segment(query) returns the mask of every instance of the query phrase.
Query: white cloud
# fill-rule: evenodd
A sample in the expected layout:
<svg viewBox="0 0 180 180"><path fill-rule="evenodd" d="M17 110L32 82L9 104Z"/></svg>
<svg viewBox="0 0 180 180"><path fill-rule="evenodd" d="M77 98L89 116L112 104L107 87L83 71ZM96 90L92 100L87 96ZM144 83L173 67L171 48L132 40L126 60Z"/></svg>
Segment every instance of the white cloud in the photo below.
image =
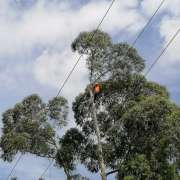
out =
<svg viewBox="0 0 180 180"><path fill-rule="evenodd" d="M33 7L24 11L20 13L16 10L11 9L13 15L9 16L7 12L7 5L4 0L2 1L4 6L0 6L0 11L6 11L1 15L0 22L0 44L2 48L0 50L0 55L4 54L22 52L30 49L36 45L51 45L58 41L58 42L63 44L67 44L81 31L85 30L89 30L95 28L107 9L107 8L110 3L111 2L106 0L96 1L91 1L80 8L76 9L69 8L66 3L62 3L58 6L50 6L44 5L43 1L38 1L41 3L36 3ZM103 25L103 29L113 33L113 32L117 33L124 28L129 27L128 32L133 34L137 32L144 22L142 16L138 12L136 8L137 0L129 1L118 0L114 5Z"/></svg>
<svg viewBox="0 0 180 180"><path fill-rule="evenodd" d="M156 80L163 84L171 86L173 83L173 87L177 82L177 79L179 75L179 70L178 72L177 67L180 67L180 55L179 51L180 41L180 33L174 40L165 53L161 58L154 69L152 71L154 72L150 74L151 79L152 79ZM161 14L160 19L158 23L158 29L161 40L162 38L161 45L162 50L177 31L180 27L180 1L178 0L165 0L163 5L160 10L159 14ZM149 16L151 15L162 1L163 0L143 0L141 4L142 7L144 12Z"/></svg>
<svg viewBox="0 0 180 180"><path fill-rule="evenodd" d="M141 2L141 6L145 14L149 16L152 15L159 5L162 3L162 5L159 13L166 12L167 12L173 15L179 15L180 11L179 9L180 5L180 1L178 0L165 0L163 3L163 0L144 0Z"/></svg>
<svg viewBox="0 0 180 180"><path fill-rule="evenodd" d="M160 26L160 33L161 35L164 39L164 44L167 44L173 36L180 28L180 16L178 17L166 17L162 19ZM179 51L180 41L180 32L179 34L173 42L169 48L167 52L167 56L169 60L163 63L168 65L173 65L177 63L180 65L180 55Z"/></svg>
<svg viewBox="0 0 180 180"><path fill-rule="evenodd" d="M161 84L166 85L169 89L171 94L177 94L177 89L179 85L179 80L180 74L179 70L180 66L180 56L179 52L180 42L180 32L178 35L171 44L165 52L161 58L151 72L149 78L158 82ZM160 34L163 39L162 47L163 49L180 27L180 17L168 17L168 16L163 18L160 24Z"/></svg>
<svg viewBox="0 0 180 180"><path fill-rule="evenodd" d="M40 83L57 88L59 86L59 82L63 81L64 76L72 66L76 59L69 49L70 45L73 40L81 31L85 31L95 29L103 16L105 12L110 4L110 1L104 0L97 1L93 0L84 5L79 8L72 8L69 3L66 2L54 5L53 3L48 3L44 0L37 1L31 8L23 10L14 9L9 5L9 1L1 0L0 12L2 12L0 18L0 57L4 56L9 57L7 56L15 57L23 54L27 55L31 54L33 49L37 47L45 47L45 49L57 49L51 51L51 53L44 52L31 61L35 61L34 69L32 71L35 77ZM138 2L137 0L120 0L115 2L111 10L101 26L102 29L108 32L112 35L115 35L125 29L128 35L133 35L144 25L144 19L137 10ZM6 73L1 73L0 76L5 83L11 80L13 84L13 79L9 79L6 81ZM61 69L63 63L67 68ZM78 88L84 86L79 84L78 84ZM64 63L63 59L69 59ZM79 77L85 76L83 75L76 75ZM81 80L82 85L85 82ZM11 77L15 77L13 73ZM81 70L76 74L81 73Z"/></svg>
<svg viewBox="0 0 180 180"><path fill-rule="evenodd" d="M177 15L175 16L180 15L180 1L178 0L168 0L167 2L166 0L165 6L165 10L172 14L173 15Z"/></svg>
<svg viewBox="0 0 180 180"><path fill-rule="evenodd" d="M160 10L159 8L159 13L163 13L163 14L159 23L159 31L160 35L163 39L163 45L165 45L172 37L175 33L180 27L180 1L178 0L165 0L163 5ZM146 14L150 15L154 14L153 13L157 8L160 3L164 1L161 0L143 0L141 4L142 8ZM175 44L179 43L179 38L177 38ZM177 49L175 48L170 48L173 49ZM176 56L175 59L177 58ZM176 52L175 54L177 54Z"/></svg>
<svg viewBox="0 0 180 180"><path fill-rule="evenodd" d="M47 84L58 89L62 84L67 76L70 70L73 67L79 56L77 54L73 54L70 50L70 49L63 52L52 52L44 51L44 53L35 60L34 65L33 72L38 81L43 84ZM84 86L86 79L87 81L87 74L84 57L79 62L77 68L73 73L69 81L67 86L63 89L63 94L67 96L72 98L78 94L78 93L84 89L85 85Z"/></svg>
<svg viewBox="0 0 180 180"><path fill-rule="evenodd" d="M41 46L50 47L50 49L57 49L51 51L51 53L45 51L37 57L34 63L34 69L31 70L37 80L42 83L56 88L59 87L59 82L62 82L64 76L70 68L72 64L76 59L69 49L72 40L77 36L80 31L94 29L97 25L104 14L111 1L103 0L97 1L93 0L79 8L72 8L69 3L65 2L61 3L57 6L49 3L48 4L43 0L38 1L30 8L20 12L10 6L9 1L1 0L0 3L0 47L0 57L5 55L9 56L31 52L34 47ZM108 32L112 35L118 34L121 30L125 30L128 34L133 35L139 31L142 27L144 25L145 19L138 9L138 0L120 0L115 2L112 8L102 25L102 29ZM179 9L180 0L167 0L161 10L161 12L169 12L171 15L162 18L159 31L161 36L164 40L164 44L170 38L180 22ZM159 0L144 0L141 4L143 11L149 15L153 13L161 1ZM179 44L178 38L175 43L171 47L168 52L169 62L176 63L179 58L177 42ZM14 80L10 79L6 80L6 74L10 74L11 71L1 74L0 73L0 78L6 83ZM61 69L63 63L67 68ZM63 59L70 59L67 61L61 60ZM82 84L77 86L82 87ZM76 72L80 74L82 72Z"/></svg>
<svg viewBox="0 0 180 180"><path fill-rule="evenodd" d="M151 16L155 11L162 1L163 0L143 0L141 3L142 10L143 10L146 15ZM164 8L163 6L162 8Z"/></svg>
<svg viewBox="0 0 180 180"><path fill-rule="evenodd" d="M33 59L32 74L39 83L56 88L60 86L68 72L71 68L77 59L77 55L73 54L70 50L70 45L73 40L78 34L81 31L94 29L97 25L107 9L110 3L108 0L101 0L97 1L93 0L78 8L73 8L69 2L62 2L59 4L48 3L44 0L37 1L32 7L21 11L14 9L9 5L9 1L0 0L0 47L0 56L15 56L18 54L32 53L32 49L38 46L45 47L46 50L41 54ZM108 32L112 35L116 35L124 30L131 36L138 32L143 26L146 18L141 13L138 8L139 2L138 0L117 0L105 20L102 25L102 29ZM160 12L167 12L171 15L167 15L161 21L159 25L159 31L161 36L164 40L162 46L166 43L173 34L180 21L179 14L179 0L166 0ZM68 84L72 87L66 90L66 94L72 95L77 88L77 92L84 86L86 75L84 61L81 61L79 68L75 75L72 76L72 82ZM177 39L175 43L169 48L166 62L174 64L178 62L179 56L178 50L179 40ZM153 13L161 1L159 0L144 0L141 4L142 9L148 16ZM16 71L13 66L12 69L5 73L4 72L0 74L0 79L4 81L7 84L13 83L13 79L6 77L13 77L12 72ZM166 63L162 62L164 66Z"/></svg>
<svg viewBox="0 0 180 180"><path fill-rule="evenodd" d="M60 50L58 53L57 50L49 52L45 51L35 60L33 72L37 80L42 83L53 87L58 88L63 81L68 72L72 67L78 57L72 54L70 50L70 44L80 31L90 30L96 28L108 7L111 1L102 0L100 1L91 1L85 5L78 9L65 9L69 6L63 4L60 12L59 9L62 6L56 7L51 7L49 8L41 3L37 4L34 8L24 14L20 22L16 22L16 29L15 33L19 40L16 47L20 50L26 48L28 49L35 46L37 44L50 46L52 50L54 48ZM131 0L125 1L120 0L115 3L110 12L105 20L102 25L102 29L108 32L112 35L118 34L122 29L126 28L126 31L132 35L136 33L140 29L144 23L143 17L138 13L137 8L138 2L137 0L129 1ZM80 64L80 68L78 68L77 75L72 77L72 83L70 83L73 88L66 89L66 94L70 94L72 95L74 91L78 92L82 88L84 83L85 71L85 66ZM17 53L18 49L15 49L16 54Z"/></svg>
<svg viewBox="0 0 180 180"><path fill-rule="evenodd" d="M0 82L1 80L0 87L1 89L12 90L15 88L17 88L17 84L18 84L23 81L23 74L30 72L29 66L28 63L26 65L22 64L17 64L11 63L13 64L6 65L2 65L2 67L0 67Z"/></svg>

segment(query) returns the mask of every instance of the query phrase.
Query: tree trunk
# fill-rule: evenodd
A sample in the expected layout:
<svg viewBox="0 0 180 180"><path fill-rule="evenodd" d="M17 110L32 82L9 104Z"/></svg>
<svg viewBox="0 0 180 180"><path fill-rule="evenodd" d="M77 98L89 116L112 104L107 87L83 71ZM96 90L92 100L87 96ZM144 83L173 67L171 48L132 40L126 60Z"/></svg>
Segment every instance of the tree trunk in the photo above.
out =
<svg viewBox="0 0 180 180"><path fill-rule="evenodd" d="M68 180L72 180L72 176L71 175L67 169L68 168L64 167L64 171L66 175L67 179Z"/></svg>
<svg viewBox="0 0 180 180"><path fill-rule="evenodd" d="M120 170L118 169L111 171L107 173L106 172L106 176L116 173Z"/></svg>
<svg viewBox="0 0 180 180"><path fill-rule="evenodd" d="M102 147L100 135L100 132L97 119L96 109L94 101L94 95L92 91L92 88L90 88L90 93L92 108L92 116L94 124L96 136L97 138L98 156L99 165L100 169L101 179L103 180L107 180L105 169L105 165L103 156Z"/></svg>

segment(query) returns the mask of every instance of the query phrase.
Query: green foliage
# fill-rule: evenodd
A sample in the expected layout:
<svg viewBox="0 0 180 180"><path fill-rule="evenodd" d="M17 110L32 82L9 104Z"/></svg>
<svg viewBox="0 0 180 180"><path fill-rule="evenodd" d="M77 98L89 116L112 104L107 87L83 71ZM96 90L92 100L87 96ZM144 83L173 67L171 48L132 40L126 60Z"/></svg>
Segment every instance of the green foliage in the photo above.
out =
<svg viewBox="0 0 180 180"><path fill-rule="evenodd" d="M80 33L79 35L72 44L72 50L77 51L81 54L86 54L87 56L86 60L89 71L90 77L91 80L95 80L99 75L104 73L107 72L101 79L114 79L116 78L121 79L126 77L130 74L138 72L141 72L144 68L144 60L138 55L137 50L125 43L117 44L113 44L111 39L108 34L99 30L94 34L94 31ZM90 42L90 37L92 37L93 35L93 37Z"/></svg>
<svg viewBox="0 0 180 180"><path fill-rule="evenodd" d="M52 145L50 145L54 143L55 133L51 125L50 126L50 121L52 117L59 123L64 124L67 112L67 102L64 98L60 98L50 101L50 109L47 109L47 106L38 95L33 95L26 97L22 102L15 104L14 108L10 109L3 113L3 136L2 134L0 145L3 151L2 156L3 160L12 161L13 157L19 152L25 153L28 152L41 156L47 156L47 157L51 156L54 151ZM53 105L53 101L56 101ZM66 109L65 110L60 109Z"/></svg>
<svg viewBox="0 0 180 180"><path fill-rule="evenodd" d="M55 120L55 121L58 125L62 127L66 125L67 125L67 120L66 122L68 112L68 108L67 101L65 98L61 97L57 97L49 101L48 108L49 106L49 115L51 119Z"/></svg>
<svg viewBox="0 0 180 180"><path fill-rule="evenodd" d="M90 180L88 178L80 175L81 174L75 174L77 175L73 175L72 178L74 180Z"/></svg>
<svg viewBox="0 0 180 180"><path fill-rule="evenodd" d="M179 168L180 166L180 110L178 107L168 118L167 128L168 130L168 134L170 134L169 140L170 146L168 150L169 150L170 155L170 159L174 164L178 165Z"/></svg>
<svg viewBox="0 0 180 180"><path fill-rule="evenodd" d="M146 96L152 95L156 95L158 94L160 96L164 97L169 98L169 93L168 93L166 88L156 83L152 82L147 82L143 88L143 94Z"/></svg>
<svg viewBox="0 0 180 180"><path fill-rule="evenodd" d="M162 97L155 96L153 97L149 97L145 100L136 105L128 111L126 112L122 118L123 124L123 130L127 132L128 134L128 138L132 139L131 143L135 142L139 144L141 149L142 149L141 145L146 145L143 143L152 143L156 140L154 138L161 134L161 133L164 129L165 125L166 117L171 111L172 108L170 103L169 103L167 99L162 98ZM149 138L147 142L147 139L144 138Z"/></svg>
<svg viewBox="0 0 180 180"><path fill-rule="evenodd" d="M117 179L121 179L123 178L129 180L139 180L150 179L151 177L151 169L148 161L144 155L138 155L136 156L127 162L127 164L121 167L119 172L117 176Z"/></svg>
<svg viewBox="0 0 180 180"><path fill-rule="evenodd" d="M85 54L86 53L88 54L93 51L98 50L96 49L102 50L112 45L112 41L110 36L106 33L99 30L95 31L96 30L89 32L84 32L80 33L78 37L75 39L71 46L73 51L77 51L81 54Z"/></svg>
<svg viewBox="0 0 180 180"><path fill-rule="evenodd" d="M85 139L83 135L79 130L75 128L71 128L71 129L67 131L65 135L60 139L59 143L60 147L58 150L55 158L57 166L62 167L63 167L68 177L69 175L70 177L70 172L74 170L76 165L75 163L77 159L78 158L81 151L82 146L85 142Z"/></svg>
<svg viewBox="0 0 180 180"><path fill-rule="evenodd" d="M135 180L134 176L127 176L123 178L125 179L123 180Z"/></svg>
<svg viewBox="0 0 180 180"><path fill-rule="evenodd" d="M132 173L130 169L128 169L129 165L127 162L133 163L131 157L135 157L139 154L143 154L147 161L150 168L151 174L149 171L149 179L171 179L172 175L170 169L171 169L170 156L172 152L168 150L175 141L170 142L171 136L169 129L170 125L168 128L167 124L172 123L172 119L168 118L176 110L175 105L171 103L168 99L160 96L151 96L153 97L148 97L133 107L123 115L119 124L111 130L110 135L113 134L109 139L109 142L114 149L117 153L109 158L125 159L123 166L125 166L128 173ZM143 178L138 178L137 174L132 174L135 179L145 179ZM121 130L116 128L121 125ZM177 159L177 155L172 158ZM125 156L123 155L127 152ZM137 170L139 168L134 168ZM127 172L123 170L122 172ZM138 173L141 175L143 173Z"/></svg>
<svg viewBox="0 0 180 180"><path fill-rule="evenodd" d="M147 97L156 95L160 96L163 90L166 92L162 86L162 90L161 92L161 86L159 86L159 91L155 91L153 88L147 89L146 85L147 83L145 79L141 76L137 75L133 75L128 78L129 79L112 81L112 80L101 82L102 88L103 89L102 93L98 96L98 100L96 102L97 110L103 103L103 107L107 110L105 111L98 111L98 119L102 134L104 137L107 133L109 128L122 118L123 115L132 107ZM88 90L86 90L84 94L81 94L78 96L73 104L73 110L75 113L75 119L76 123L82 127L84 132L87 136L94 132L93 122L91 120L91 111L89 111L90 105L90 99L89 101L90 96L88 92Z"/></svg>

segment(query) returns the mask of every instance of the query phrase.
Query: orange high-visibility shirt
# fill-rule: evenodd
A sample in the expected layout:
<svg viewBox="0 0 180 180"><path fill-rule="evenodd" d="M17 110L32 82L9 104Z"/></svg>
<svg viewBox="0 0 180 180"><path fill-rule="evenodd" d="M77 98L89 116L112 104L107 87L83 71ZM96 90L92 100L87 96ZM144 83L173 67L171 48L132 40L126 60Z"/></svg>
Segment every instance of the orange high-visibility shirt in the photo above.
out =
<svg viewBox="0 0 180 180"><path fill-rule="evenodd" d="M94 87L94 92L96 93L100 93L101 89L99 84L96 84Z"/></svg>

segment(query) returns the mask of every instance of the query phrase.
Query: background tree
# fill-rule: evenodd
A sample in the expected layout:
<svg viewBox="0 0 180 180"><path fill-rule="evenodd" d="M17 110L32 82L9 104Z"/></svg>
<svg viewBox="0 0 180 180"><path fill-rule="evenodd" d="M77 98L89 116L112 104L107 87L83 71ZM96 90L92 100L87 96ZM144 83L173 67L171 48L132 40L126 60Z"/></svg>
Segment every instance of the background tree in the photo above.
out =
<svg viewBox="0 0 180 180"><path fill-rule="evenodd" d="M3 160L12 161L13 157L19 152L24 153L28 152L39 156L52 157L54 154L55 136L55 132L50 124L55 120L59 125L63 125L66 120L67 112L68 109L67 102L63 97L55 98L47 104L44 103L41 98L37 95L31 95L27 97L21 102L16 104L14 108L10 109L3 113L2 117L3 125L3 134L1 138L1 142L0 144L3 152L2 156Z"/></svg>
<svg viewBox="0 0 180 180"><path fill-rule="evenodd" d="M2 156L3 160L8 161L12 161L14 157L18 152L25 153L31 153L43 157L51 158L55 159L56 154L59 147L58 139L55 132L54 127L55 123L58 127L62 127L67 124L67 118L68 109L67 100L62 97L58 97L54 98L47 103L44 103L38 95L34 94L27 97L21 102L16 104L13 108L9 109L3 113L2 117L3 125L3 133L1 139L0 145L2 150Z"/></svg>
<svg viewBox="0 0 180 180"><path fill-rule="evenodd" d="M59 143L60 146L56 154L56 158L55 156L57 166L65 168L64 169L64 171L67 177L67 180L78 179L82 179L84 178L79 175L78 176L72 175L72 171L75 170L76 164L79 158L79 157L82 147L86 140L82 134L79 130L75 128L70 128L72 129L68 130L62 138L60 138Z"/></svg>
<svg viewBox="0 0 180 180"><path fill-rule="evenodd" d="M174 176L178 176L177 172L172 173L171 169L174 163L171 158L172 151L168 151L172 144L170 143L171 136L168 132L170 127L166 126L173 120L168 118L168 116L175 111L177 107L166 99L158 96L153 97L148 97L135 106L125 113L121 120L121 124L122 130L118 130L114 128L111 133L118 135L119 142L126 142L126 146L128 146L125 161L119 161L121 156L120 154L116 157L118 161L116 163L121 167L126 167L123 169L119 170L119 179L123 179L125 175L133 175L137 179L144 179L139 172L138 168L136 169L134 165L134 161L136 160L137 156L143 156L150 171L146 179L174 179ZM123 148L123 144L114 141L118 138L113 138L108 142L112 143L116 143L116 151ZM134 169L128 168L131 164ZM142 166L136 165L140 167Z"/></svg>
<svg viewBox="0 0 180 180"><path fill-rule="evenodd" d="M14 108L10 109L3 113L3 133L0 144L3 152L1 157L6 161L12 161L14 157L18 152L25 153L30 153L42 157L55 159L56 164L59 168L63 168L68 180L73 179L72 171L75 170L76 164L81 146L84 143L85 139L82 134L82 133L77 130L79 129L73 128L67 131L63 137L59 137L55 131L56 127L64 127L67 123L68 104L66 99L62 97L58 97L54 98L47 103L44 103L38 95L34 94L27 97L21 102L16 104Z"/></svg>

